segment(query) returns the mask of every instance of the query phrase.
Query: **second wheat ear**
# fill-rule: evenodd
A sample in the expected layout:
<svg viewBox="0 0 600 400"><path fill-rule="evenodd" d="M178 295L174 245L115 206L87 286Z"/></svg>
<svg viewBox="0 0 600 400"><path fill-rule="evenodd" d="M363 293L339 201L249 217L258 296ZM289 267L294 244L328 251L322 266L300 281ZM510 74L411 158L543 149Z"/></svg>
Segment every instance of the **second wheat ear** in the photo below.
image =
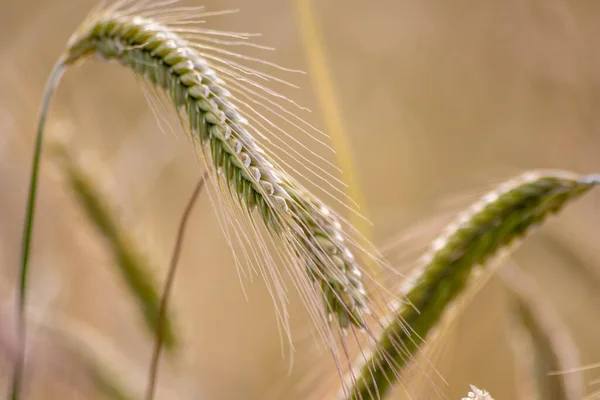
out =
<svg viewBox="0 0 600 400"><path fill-rule="evenodd" d="M566 204L582 195L600 183L599 175L579 176L562 171L542 171L527 173L502 185L489 193L459 216L432 244L429 250L421 259L413 274L408 277L396 301L389 305L391 317L382 323L384 328L369 357L360 357L339 398L350 400L384 398L399 379L409 355L415 355L428 336L440 323L454 304L472 288L477 286L477 276L489 269L489 265L499 252L506 252L535 227L541 224L548 217L561 211Z"/></svg>

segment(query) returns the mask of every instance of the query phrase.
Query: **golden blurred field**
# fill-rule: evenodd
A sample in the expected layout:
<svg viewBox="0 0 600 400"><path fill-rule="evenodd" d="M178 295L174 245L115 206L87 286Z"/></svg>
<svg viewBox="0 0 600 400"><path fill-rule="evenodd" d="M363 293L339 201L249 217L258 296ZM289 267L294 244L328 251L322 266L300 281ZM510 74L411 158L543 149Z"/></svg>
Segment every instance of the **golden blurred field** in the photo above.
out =
<svg viewBox="0 0 600 400"><path fill-rule="evenodd" d="M583 173L600 171L600 7L597 1L542 0L387 0L369 1L314 0L337 96L352 149L376 244L385 245L401 231L412 231L418 222L434 221L417 231L417 239L402 245L422 247L448 217L494 183L530 168L559 168ZM335 372L323 351L315 351L308 320L297 302L292 301L293 323L298 338L294 368L288 376L288 360L283 359L272 302L260 278L244 281L246 300L230 253L207 198L203 196L191 222L171 305L184 342L176 360L163 362L162 382L180 394L165 390L161 398L210 399L305 399L314 387L335 383ZM49 116L48 137L67 134L88 165L102 179L116 204L122 222L152 258L157 274L165 273L179 218L201 170L191 145L182 134L160 129L133 75L116 65L94 62L68 72L58 91ZM0 258L2 311L0 329L0 394L9 385L14 302L23 216L38 107L46 78L72 32L95 4L95 0L33 0L21 2L0 0ZM31 308L43 319L67 318L93 331L103 342L91 341L127 379L142 387L152 346L99 238L76 206L50 159L44 158L32 262ZM551 222L519 249L513 259L534 276L578 344L583 365L600 360L600 195L594 191ZM442 342L443 353L434 358L447 381L446 394L452 400L466 394L470 383L489 390L497 400L516 398L512 353L507 342L506 294L499 278L493 278ZM208 19L209 28L264 33L258 42L278 48L267 59L295 68L308 69L297 18L295 0L203 0L208 10L240 9L240 13ZM91 390L78 384L82 370L32 327L30 351L35 362L28 366L27 399L97 399ZM325 126L309 76L290 76L302 88L284 93L314 110L305 117L313 124ZM586 374L586 381L600 375L600 370ZM425 391L418 399L435 397Z"/></svg>

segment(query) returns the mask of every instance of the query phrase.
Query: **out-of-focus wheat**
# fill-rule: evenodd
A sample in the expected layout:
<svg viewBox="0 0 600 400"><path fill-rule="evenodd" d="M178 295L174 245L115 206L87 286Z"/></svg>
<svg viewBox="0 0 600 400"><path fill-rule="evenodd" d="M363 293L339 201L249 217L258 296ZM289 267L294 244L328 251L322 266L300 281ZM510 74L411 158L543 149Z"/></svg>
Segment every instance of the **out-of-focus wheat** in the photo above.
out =
<svg viewBox="0 0 600 400"><path fill-rule="evenodd" d="M69 187L84 213L95 228L103 237L111 251L119 273L137 302L150 334L157 335L160 299L157 283L146 256L141 253L127 233L117 221L106 197L99 188L99 184L90 173L83 168L62 142L54 141L50 144L51 152L57 161ZM171 317L168 312L161 326L164 343L168 350L173 350L177 344L177 340Z"/></svg>
<svg viewBox="0 0 600 400"><path fill-rule="evenodd" d="M540 171L527 173L502 185L497 189L489 193L459 216L432 244L430 250L423 256L414 272L405 282L398 301L391 305L391 315L388 321L383 322L384 330L369 357L359 356L357 369L350 374L347 383L351 390L344 389L341 397L349 399L367 399L384 397L400 378L400 374L410 357L415 354L428 335L440 322L460 297L478 281L475 277L487 271L482 267L490 263L493 256L502 251L508 251L513 244L550 215L559 212L569 201L578 197L600 183L597 176L580 176L560 171ZM401 302L405 297L409 302Z"/></svg>

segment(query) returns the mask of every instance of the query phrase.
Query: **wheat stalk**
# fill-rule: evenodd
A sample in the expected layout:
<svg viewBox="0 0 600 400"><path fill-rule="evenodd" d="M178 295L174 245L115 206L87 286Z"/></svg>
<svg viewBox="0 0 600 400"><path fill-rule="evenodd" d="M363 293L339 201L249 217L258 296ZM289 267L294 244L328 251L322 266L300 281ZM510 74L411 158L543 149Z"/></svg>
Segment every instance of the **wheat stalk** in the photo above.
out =
<svg viewBox="0 0 600 400"><path fill-rule="evenodd" d="M168 302L173 285L178 263L181 253L186 227L196 202L203 189L206 178L206 174L201 177L194 190L185 208L181 218L167 274L161 296L156 331L156 338L152 358L150 363L148 383L145 398L147 400L153 400L154 398L158 374L159 363L164 340L163 333L163 324L168 323L167 315L168 307Z"/></svg>
<svg viewBox="0 0 600 400"><path fill-rule="evenodd" d="M189 27L199 18L211 15L200 8L164 8L177 1L149 4L148 0L121 0L93 12L69 40L66 51L57 64L48 81L40 113L23 240L20 287L20 321L24 321L25 295L29 265L28 261L35 209L39 160L42 148L44 126L53 92L66 68L92 57L119 62L151 85L150 94L158 88L169 96L171 105L187 119L187 128L193 139L197 141L218 192L216 207L226 207L225 223L233 232L223 229L231 242L230 234L242 244L243 256L256 270L260 270L272 290L279 317L289 338L286 290L267 245L268 240L274 243L278 260L283 262L315 321L320 333L330 344L333 340L329 328L329 321L335 320L342 329L365 326L364 315L368 313L367 298L351 246L356 244L342 226L343 220L291 177L258 142L258 138L268 141L254 126L248 120L236 102L252 110L248 103L240 100L240 96L266 98L251 89L242 90L239 81L246 80L255 88L252 80L242 75L274 78L230 61L217 67L224 59L205 53L206 48L221 54L235 54L210 47L204 42L214 31ZM17 363L13 383L13 400L17 399L23 366ZM256 216L262 221L270 240L262 237L254 220ZM25 325L20 323L21 350L25 347ZM244 34L222 33L225 37L248 38ZM287 121L288 110L281 109L278 115ZM261 104L269 106L274 103L267 99ZM153 101L163 102L156 94ZM264 92L279 98L266 89L262 88ZM241 95L236 98L229 90Z"/></svg>
<svg viewBox="0 0 600 400"><path fill-rule="evenodd" d="M430 332L436 327L459 297L476 282L473 278L481 273L494 255L502 251L508 251L510 246L550 215L559 212L568 201L581 195L599 183L598 176L581 176L560 172L530 172L501 186L488 194L458 217L432 244L430 250L423 256L414 272L406 281L400 294L399 299L407 298L408 302L395 301L390 305L391 318L383 322L384 328L369 357L359 357L356 368L346 380L350 390L344 390L340 397L348 399L360 399L383 398L400 378L399 374L404 368L409 358L416 353Z"/></svg>

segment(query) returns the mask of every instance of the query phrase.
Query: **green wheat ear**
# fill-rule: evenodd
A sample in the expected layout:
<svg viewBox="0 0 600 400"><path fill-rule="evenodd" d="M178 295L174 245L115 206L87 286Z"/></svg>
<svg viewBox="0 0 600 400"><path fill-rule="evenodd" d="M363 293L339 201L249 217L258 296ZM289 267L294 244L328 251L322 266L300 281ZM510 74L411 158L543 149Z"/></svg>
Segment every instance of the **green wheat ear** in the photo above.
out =
<svg viewBox="0 0 600 400"><path fill-rule="evenodd" d="M400 378L399 374L403 370L411 356L415 355L431 331L440 323L447 312L460 296L473 286L475 280L499 251L506 251L534 227L542 223L547 217L560 211L570 201L582 195L600 182L599 176L579 176L560 171L546 172L527 172L518 178L503 184L497 189L487 194L478 202L461 214L432 244L429 251L423 256L413 274L407 280L398 298L409 301L391 303L392 316L382 323L385 327L369 357L358 359L356 368L347 380L349 390L341 394L342 399L368 399L383 398Z"/></svg>
<svg viewBox="0 0 600 400"><path fill-rule="evenodd" d="M160 298L158 285L147 260L136 247L124 228L120 226L105 195L99 190L98 185L90 174L82 168L70 153L64 144L55 141L49 144L49 149L57 161L70 189L88 220L102 236L114 259L114 264L126 285L132 297L136 299L138 307L143 316L148 331L152 336L156 336L159 318ZM162 325L162 339L166 348L173 351L176 347L177 341L172 322L172 317L167 313Z"/></svg>

